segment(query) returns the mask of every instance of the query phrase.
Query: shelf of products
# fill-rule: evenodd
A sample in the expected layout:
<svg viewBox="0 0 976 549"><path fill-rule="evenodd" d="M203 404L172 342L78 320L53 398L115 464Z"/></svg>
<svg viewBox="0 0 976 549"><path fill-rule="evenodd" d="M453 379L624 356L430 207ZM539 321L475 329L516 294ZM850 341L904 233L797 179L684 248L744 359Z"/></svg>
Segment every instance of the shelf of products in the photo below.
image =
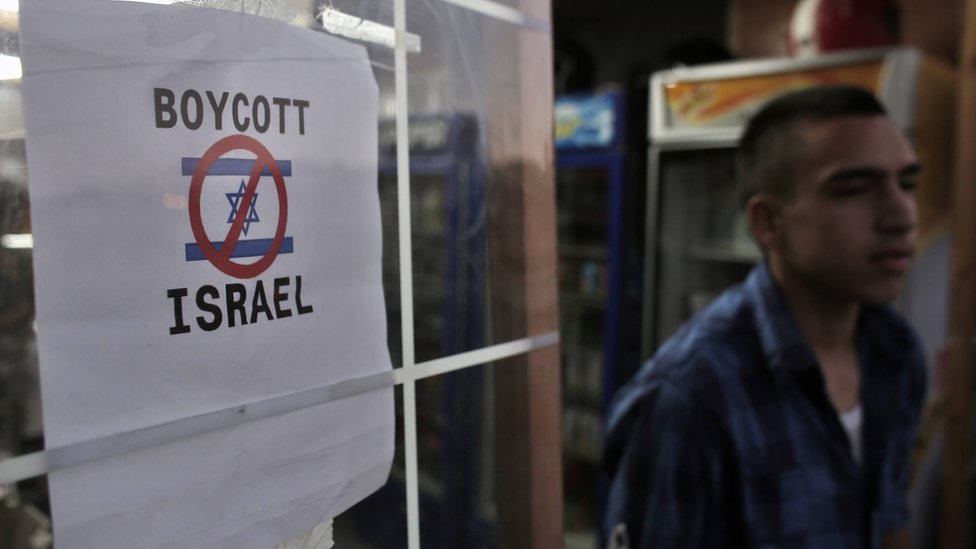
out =
<svg viewBox="0 0 976 549"><path fill-rule="evenodd" d="M602 449L602 422L609 401L621 382L636 368L639 345L639 284L627 284L640 278L641 262L631 239L639 222L642 199L634 195L635 189L643 190L643 183L629 179L622 129L623 96L618 93L557 97L556 108L558 262L563 402L563 458L565 503L564 546L596 549L604 494L599 465Z"/></svg>

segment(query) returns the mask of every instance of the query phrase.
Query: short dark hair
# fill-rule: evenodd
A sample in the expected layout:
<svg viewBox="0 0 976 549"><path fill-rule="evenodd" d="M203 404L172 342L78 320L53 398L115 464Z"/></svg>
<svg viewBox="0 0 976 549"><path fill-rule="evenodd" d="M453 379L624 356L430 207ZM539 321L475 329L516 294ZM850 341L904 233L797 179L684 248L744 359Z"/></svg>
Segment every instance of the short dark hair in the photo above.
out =
<svg viewBox="0 0 976 549"><path fill-rule="evenodd" d="M737 152L737 173L740 199L743 205L755 194L768 194L783 199L792 198L797 146L795 130L803 122L820 122L842 117L855 116L884 116L888 113L873 93L863 88L847 85L827 85L808 88L784 94L768 103L751 117L740 140Z"/></svg>

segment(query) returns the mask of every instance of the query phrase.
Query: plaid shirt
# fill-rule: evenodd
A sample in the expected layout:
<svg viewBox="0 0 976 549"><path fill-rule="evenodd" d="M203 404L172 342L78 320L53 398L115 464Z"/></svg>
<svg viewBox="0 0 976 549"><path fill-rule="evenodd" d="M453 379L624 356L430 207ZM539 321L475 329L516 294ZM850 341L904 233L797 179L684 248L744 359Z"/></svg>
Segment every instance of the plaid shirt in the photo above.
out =
<svg viewBox="0 0 976 549"><path fill-rule="evenodd" d="M886 306L865 306L859 319L857 341L861 373L863 468L853 461L848 438L829 399L817 361L792 320L765 264L758 265L743 284L731 289L678 331L616 396L609 415L604 464L612 478L604 530L629 538L629 546L651 549L708 547L838 549L879 547L884 532L907 525L906 491L910 466L909 455L925 392L925 369L920 346L911 329Z"/></svg>

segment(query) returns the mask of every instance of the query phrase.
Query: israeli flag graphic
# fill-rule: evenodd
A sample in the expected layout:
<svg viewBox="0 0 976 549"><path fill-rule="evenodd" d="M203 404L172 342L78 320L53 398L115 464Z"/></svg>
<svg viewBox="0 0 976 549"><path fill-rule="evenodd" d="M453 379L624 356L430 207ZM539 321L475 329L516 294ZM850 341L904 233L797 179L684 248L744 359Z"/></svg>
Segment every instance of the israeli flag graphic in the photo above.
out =
<svg viewBox="0 0 976 549"><path fill-rule="evenodd" d="M206 176L220 176L241 177L235 192L225 192L228 207L227 224L232 224L236 216L245 191L247 178L251 176L256 159L219 158L213 162ZM273 242L274 238L246 238L253 224L261 223L259 211L259 199L262 192L255 192L246 213L243 230L243 238L239 239L230 257L235 258L260 257L267 254ZM196 241L185 245L185 257L187 262L207 260ZM200 158L184 157L181 163L181 172L183 176L193 176L199 163ZM293 253L294 245L292 237L285 236L278 254ZM290 160L277 160L282 177L290 177L292 169ZM224 241L211 241L214 248L219 251ZM271 176L270 170L266 165L260 176Z"/></svg>

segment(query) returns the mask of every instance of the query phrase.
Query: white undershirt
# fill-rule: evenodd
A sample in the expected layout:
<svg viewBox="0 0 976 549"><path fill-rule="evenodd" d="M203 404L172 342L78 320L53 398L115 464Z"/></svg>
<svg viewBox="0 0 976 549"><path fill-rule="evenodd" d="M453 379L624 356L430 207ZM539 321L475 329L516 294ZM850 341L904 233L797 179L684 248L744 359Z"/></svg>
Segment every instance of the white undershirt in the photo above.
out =
<svg viewBox="0 0 976 549"><path fill-rule="evenodd" d="M839 414L840 420L849 440L853 459L858 465L862 464L862 434L863 417L861 404L859 403L848 411Z"/></svg>

